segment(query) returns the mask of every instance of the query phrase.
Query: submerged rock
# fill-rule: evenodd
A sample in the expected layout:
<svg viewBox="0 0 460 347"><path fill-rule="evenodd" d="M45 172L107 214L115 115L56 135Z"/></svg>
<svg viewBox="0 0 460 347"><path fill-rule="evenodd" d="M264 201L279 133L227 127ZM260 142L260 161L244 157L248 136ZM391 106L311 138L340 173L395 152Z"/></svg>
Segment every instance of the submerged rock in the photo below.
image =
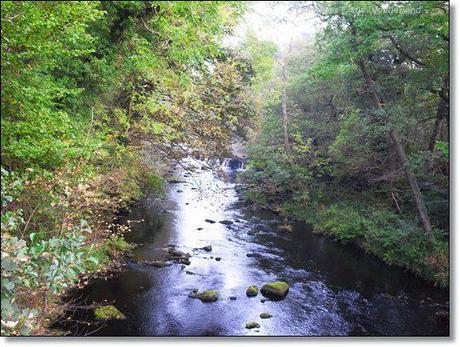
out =
<svg viewBox="0 0 460 347"><path fill-rule="evenodd" d="M233 224L233 221L227 220L222 220L218 222L225 225L229 225Z"/></svg>
<svg viewBox="0 0 460 347"><path fill-rule="evenodd" d="M258 290L257 286L253 285L251 285L247 288L246 293L246 295L249 297L254 297L258 295Z"/></svg>
<svg viewBox="0 0 460 347"><path fill-rule="evenodd" d="M238 297L233 296L230 296L229 299L233 301L238 299L236 298Z"/></svg>
<svg viewBox="0 0 460 347"><path fill-rule="evenodd" d="M166 180L169 182L167 183L174 184L186 183L188 182L184 180L174 179L173 179Z"/></svg>
<svg viewBox="0 0 460 347"><path fill-rule="evenodd" d="M102 306L95 309L94 308L94 313L97 319L126 319L125 315L118 310L115 306L111 305L106 305L108 306Z"/></svg>
<svg viewBox="0 0 460 347"><path fill-rule="evenodd" d="M261 293L266 297L277 299L280 299L284 298L287 294L289 290L289 285L285 282L277 281L273 281L275 282L269 282L263 285L261 289Z"/></svg>
<svg viewBox="0 0 460 347"><path fill-rule="evenodd" d="M155 260L157 261L142 261L138 262L138 264L143 265L149 265L160 268L166 266L166 264L165 262L160 260Z"/></svg>
<svg viewBox="0 0 460 347"><path fill-rule="evenodd" d="M269 220L268 219L267 224L274 226L280 224L280 221L279 221L275 219L271 219L273 220Z"/></svg>
<svg viewBox="0 0 460 347"><path fill-rule="evenodd" d="M270 313L264 312L265 313L261 313L260 316L261 319L268 319L273 317Z"/></svg>
<svg viewBox="0 0 460 347"><path fill-rule="evenodd" d="M445 310L440 310L442 311L439 311L435 313L436 317L440 319L441 320L449 320L449 312Z"/></svg>
<svg viewBox="0 0 460 347"><path fill-rule="evenodd" d="M245 324L246 329L249 329L260 328L260 324L256 322L249 322Z"/></svg>
<svg viewBox="0 0 460 347"><path fill-rule="evenodd" d="M168 260L172 261L186 265L190 265L191 263L189 259L191 258L191 255L188 253L183 252L175 249L173 248L169 248L168 251Z"/></svg>
<svg viewBox="0 0 460 347"><path fill-rule="evenodd" d="M293 230L293 229L292 225L286 224L282 224L284 225L280 225L276 228L278 228L278 230L285 232L292 232Z"/></svg>
<svg viewBox="0 0 460 347"><path fill-rule="evenodd" d="M186 253L175 249L174 248L170 248L169 250L168 248L168 253L170 256L177 257L182 257L186 255Z"/></svg>

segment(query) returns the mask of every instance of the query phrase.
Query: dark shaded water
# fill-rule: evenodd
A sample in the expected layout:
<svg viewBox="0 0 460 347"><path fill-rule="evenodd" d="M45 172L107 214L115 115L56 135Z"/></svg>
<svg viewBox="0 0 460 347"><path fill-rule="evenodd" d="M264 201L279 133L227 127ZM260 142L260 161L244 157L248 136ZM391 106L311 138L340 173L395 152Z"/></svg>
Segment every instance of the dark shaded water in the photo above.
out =
<svg viewBox="0 0 460 347"><path fill-rule="evenodd" d="M249 335L291 335L314 336L361 335L449 335L448 322L436 317L435 312L448 309L448 293L398 268L388 266L353 246L343 246L323 236L313 234L307 224L296 224L292 232L280 232L276 227L276 216L265 211L253 211L240 206L233 183L225 181L209 170L202 170L198 164L192 178L182 171L177 172L188 182L169 185L167 197L163 202L134 209L129 219L142 219L126 237L128 241L141 244L135 251L126 271L108 280L98 279L83 289L72 294L72 299L86 304L111 302L126 315L127 320L115 320L99 323L93 319L92 310L80 309L73 311L60 327L75 335L218 335L222 336ZM249 299L245 294L247 286L254 284L260 287L265 282L278 279L285 280L291 287L285 300L261 302L262 295ZM164 259L170 244L192 255L190 265L173 264L162 268L138 264L137 261L148 261ZM214 289L219 291L219 301L212 303L204 303L187 295L195 288L201 290ZM245 329L245 322L258 321L261 328L251 330ZM206 223L205 219L234 221L232 225ZM261 320L258 315L263 312L270 312L274 318ZM193 250L211 244L213 251ZM237 300L230 300L229 296L236 296Z"/></svg>

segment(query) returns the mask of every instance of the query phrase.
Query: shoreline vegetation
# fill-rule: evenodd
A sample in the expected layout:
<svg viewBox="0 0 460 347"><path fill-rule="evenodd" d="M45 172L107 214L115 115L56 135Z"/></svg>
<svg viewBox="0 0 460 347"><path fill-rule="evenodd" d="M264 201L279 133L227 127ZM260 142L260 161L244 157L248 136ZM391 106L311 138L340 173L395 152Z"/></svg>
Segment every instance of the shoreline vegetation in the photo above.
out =
<svg viewBox="0 0 460 347"><path fill-rule="evenodd" d="M164 197L164 182L175 181L171 169L187 156L212 159L230 157L233 139L242 139L247 145L247 162L238 189L247 203L313 224L314 229L343 242L352 242L388 263L405 268L445 289L449 283L449 3L437 1L388 2L297 2L289 10L299 18L314 13L325 25L315 38L298 38L283 48L248 31L235 48L222 43L235 29L249 9L246 2L147 2L112 1L64 2L6 1L1 3L1 94L1 268L1 336L56 335L48 327L65 309L59 297L73 286L84 286L93 275L104 275L120 266L118 259L132 247L122 237L136 221L116 224L117 213L147 196ZM379 16L364 15L380 9Z"/></svg>

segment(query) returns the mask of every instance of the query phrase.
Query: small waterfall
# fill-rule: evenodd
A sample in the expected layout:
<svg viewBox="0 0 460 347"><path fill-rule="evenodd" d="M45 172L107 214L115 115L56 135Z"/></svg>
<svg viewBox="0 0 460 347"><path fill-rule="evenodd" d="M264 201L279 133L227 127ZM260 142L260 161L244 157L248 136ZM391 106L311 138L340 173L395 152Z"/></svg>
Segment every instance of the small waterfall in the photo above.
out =
<svg viewBox="0 0 460 347"><path fill-rule="evenodd" d="M244 163L242 159L237 157L233 157L235 158L225 158L222 162L222 167L228 170L236 171L239 170L243 170L244 166Z"/></svg>

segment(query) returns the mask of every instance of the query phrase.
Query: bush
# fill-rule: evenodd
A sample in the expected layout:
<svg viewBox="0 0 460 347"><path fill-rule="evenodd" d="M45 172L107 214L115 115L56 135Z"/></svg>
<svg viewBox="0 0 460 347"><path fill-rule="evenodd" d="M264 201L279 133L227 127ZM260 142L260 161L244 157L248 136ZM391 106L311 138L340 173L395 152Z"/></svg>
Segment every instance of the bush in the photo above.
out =
<svg viewBox="0 0 460 347"><path fill-rule="evenodd" d="M324 231L329 234L342 241L355 241L365 236L366 232L365 221L358 212L351 208L335 205L332 206L320 213L320 220L317 226L320 230Z"/></svg>
<svg viewBox="0 0 460 347"><path fill-rule="evenodd" d="M146 175L146 179L145 181L147 186L147 190L151 193L156 195L157 196L164 196L164 181L162 177L157 174L153 173L147 173Z"/></svg>
<svg viewBox="0 0 460 347"><path fill-rule="evenodd" d="M86 263L97 260L87 256L83 250L85 234L91 231L87 226L86 222L82 220L81 225L59 238L51 238L47 240L39 240L37 234L32 233L28 241L6 233L2 234L2 259L1 263L2 273L2 279L1 283L2 291L1 305L2 309L2 334L16 334L27 335L34 326L33 319L36 315L37 310L22 310L17 303L20 292L26 290L41 290L47 293L54 294L62 293L62 291L77 280L79 274L86 272Z"/></svg>

